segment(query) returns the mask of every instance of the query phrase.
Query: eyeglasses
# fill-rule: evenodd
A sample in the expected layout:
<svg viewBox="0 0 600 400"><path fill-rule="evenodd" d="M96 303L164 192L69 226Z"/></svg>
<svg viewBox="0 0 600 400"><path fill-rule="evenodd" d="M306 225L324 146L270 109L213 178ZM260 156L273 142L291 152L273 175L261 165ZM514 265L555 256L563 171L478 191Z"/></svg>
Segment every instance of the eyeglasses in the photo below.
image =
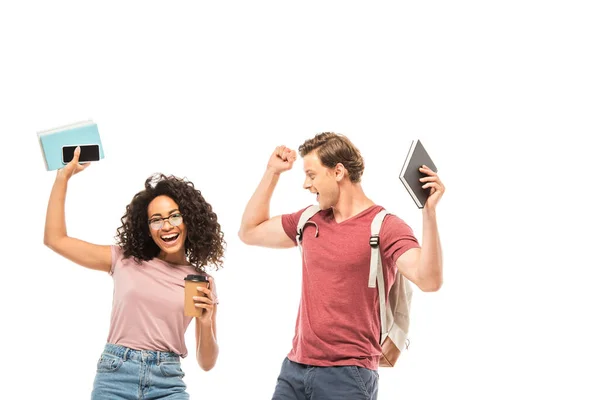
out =
<svg viewBox="0 0 600 400"><path fill-rule="evenodd" d="M158 230L162 228L165 220L168 220L170 225L174 227L179 226L183 221L183 217L181 213L175 213L165 218L156 217L149 220L148 222L150 226L153 230Z"/></svg>

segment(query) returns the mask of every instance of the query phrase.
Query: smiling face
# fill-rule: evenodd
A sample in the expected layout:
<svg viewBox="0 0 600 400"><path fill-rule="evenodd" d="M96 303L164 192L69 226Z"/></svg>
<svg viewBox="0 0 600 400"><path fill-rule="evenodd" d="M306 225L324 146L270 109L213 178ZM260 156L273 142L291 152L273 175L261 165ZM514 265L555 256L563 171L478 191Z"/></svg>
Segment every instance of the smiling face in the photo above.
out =
<svg viewBox="0 0 600 400"><path fill-rule="evenodd" d="M317 195L316 199L319 205L320 209L324 210L333 207L338 203L340 194L339 183L343 177L343 166L341 172L339 167L333 168L328 168L323 165L315 151L313 151L303 156L304 168L306 176L303 187L312 193Z"/></svg>
<svg viewBox="0 0 600 400"><path fill-rule="evenodd" d="M147 209L150 235L160 249L160 258L164 259L168 258L173 259L185 259L185 243L187 231L182 215L175 201L168 196L162 195L153 199L149 204Z"/></svg>

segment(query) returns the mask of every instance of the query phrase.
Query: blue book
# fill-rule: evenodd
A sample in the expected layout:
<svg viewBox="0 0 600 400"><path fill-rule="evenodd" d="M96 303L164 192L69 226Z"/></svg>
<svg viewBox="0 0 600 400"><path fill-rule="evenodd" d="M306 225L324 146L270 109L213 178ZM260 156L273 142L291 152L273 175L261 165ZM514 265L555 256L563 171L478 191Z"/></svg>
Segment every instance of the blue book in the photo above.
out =
<svg viewBox="0 0 600 400"><path fill-rule="evenodd" d="M92 120L88 120L43 131L37 132L38 138L47 170L49 171L63 168L72 158L75 147L80 146L81 150L80 157L80 162L85 162L98 161L104 158L104 153L97 125Z"/></svg>

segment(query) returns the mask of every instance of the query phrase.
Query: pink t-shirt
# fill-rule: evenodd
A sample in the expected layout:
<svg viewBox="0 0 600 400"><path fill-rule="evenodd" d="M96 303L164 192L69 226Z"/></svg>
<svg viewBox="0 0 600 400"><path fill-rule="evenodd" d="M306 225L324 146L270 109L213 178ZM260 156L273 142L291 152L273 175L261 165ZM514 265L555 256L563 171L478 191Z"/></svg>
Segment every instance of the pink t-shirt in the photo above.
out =
<svg viewBox="0 0 600 400"><path fill-rule="evenodd" d="M380 328L378 289L368 287L371 249L369 243L372 220L383 207L374 205L351 218L340 223L335 222L332 209L320 211L309 220L318 225L318 236L315 237L315 225L305 224L302 241L302 286L301 297L292 349L288 355L289 359L299 363L318 366L356 365L374 370L378 368L381 348L379 344ZM384 220L380 233L380 247L386 283L386 298L396 273L395 261L406 251L419 246L411 228L399 218L389 214ZM302 210L295 213L282 215L282 225L287 235L296 242L296 229Z"/></svg>
<svg viewBox="0 0 600 400"><path fill-rule="evenodd" d="M193 317L184 317L184 278L189 274L199 273L191 266L171 264L157 258L137 264L133 258L123 258L123 250L118 246L111 246L112 260L111 274L114 281L113 302L108 341L110 343L140 350L167 351L176 353L183 357L187 356L187 350L184 340L184 334Z"/></svg>

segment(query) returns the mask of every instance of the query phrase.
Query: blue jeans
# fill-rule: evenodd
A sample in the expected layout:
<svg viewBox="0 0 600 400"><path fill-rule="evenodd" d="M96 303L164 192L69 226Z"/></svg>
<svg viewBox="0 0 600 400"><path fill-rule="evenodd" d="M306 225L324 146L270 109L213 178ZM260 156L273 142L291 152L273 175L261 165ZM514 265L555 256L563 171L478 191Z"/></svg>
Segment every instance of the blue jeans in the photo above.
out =
<svg viewBox="0 0 600 400"><path fill-rule="evenodd" d="M377 371L355 366L319 367L295 363L285 357L272 400L376 400L378 389L378 375Z"/></svg>
<svg viewBox="0 0 600 400"><path fill-rule="evenodd" d="M136 350L113 344L106 344L97 365L97 371L91 396L92 400L151 400L155 399L182 400L189 400L189 396L186 391L186 385L183 381L184 374L181 369L180 358L176 353L141 350Z"/></svg>

